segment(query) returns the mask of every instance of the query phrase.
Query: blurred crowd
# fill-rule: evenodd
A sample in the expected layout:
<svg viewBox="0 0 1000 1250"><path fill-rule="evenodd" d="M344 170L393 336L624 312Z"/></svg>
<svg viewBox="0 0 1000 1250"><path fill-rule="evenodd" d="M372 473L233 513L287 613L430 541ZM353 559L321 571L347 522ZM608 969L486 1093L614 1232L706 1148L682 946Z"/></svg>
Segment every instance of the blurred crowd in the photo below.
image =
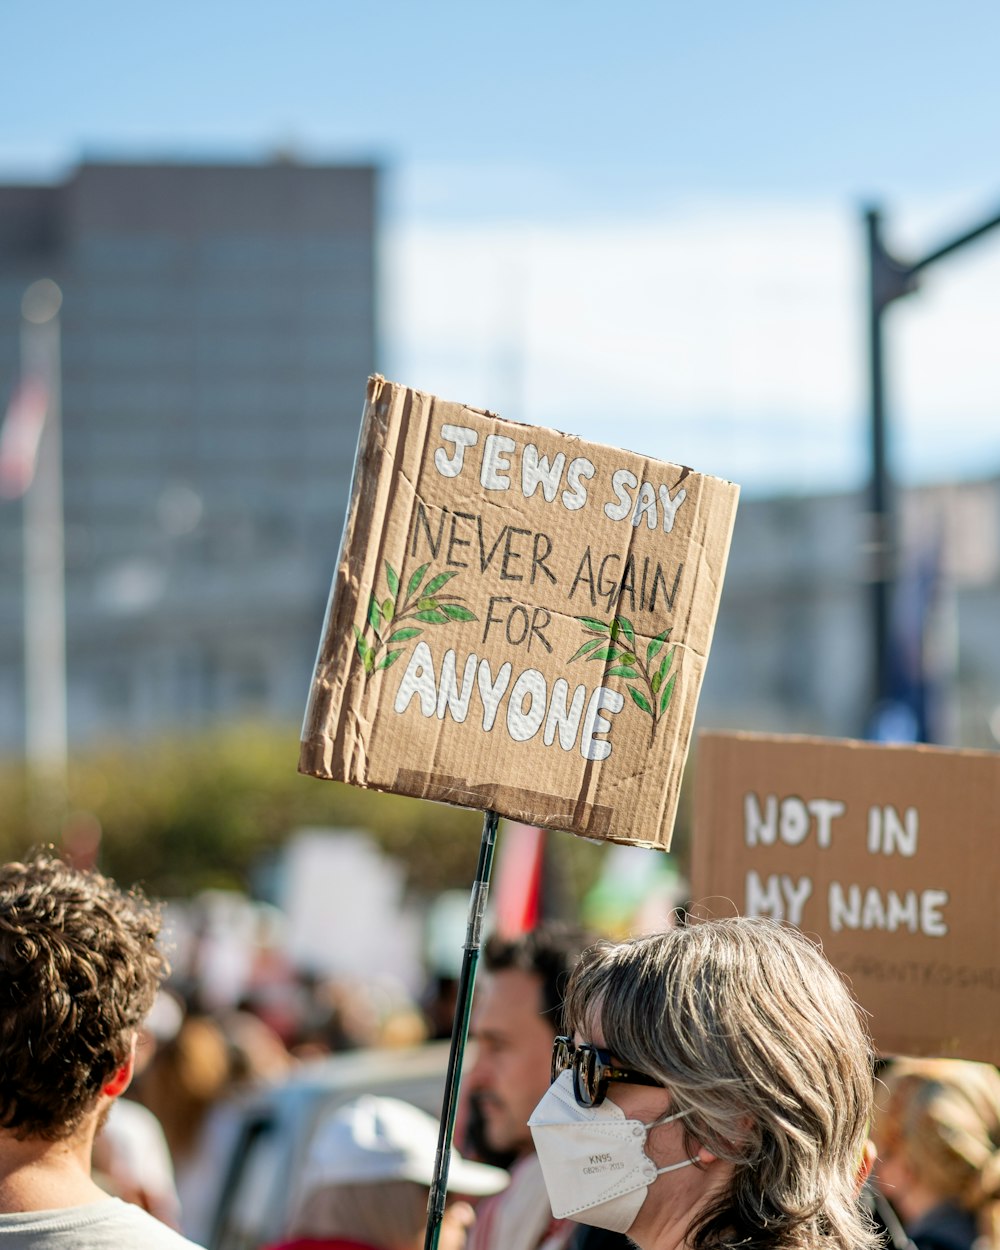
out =
<svg viewBox="0 0 1000 1250"><path fill-rule="evenodd" d="M953 1059L874 1058L859 1008L818 947L794 927L748 918L687 923L683 915L663 913L659 930L616 942L556 921L485 940L455 1130L449 1184L436 1213L441 1250L756 1250L1000 1250L1000 1072L990 1064ZM159 939L160 911L103 876L74 869L47 854L0 867L0 1240L17 1250L98 1250L139 1241L158 1250L420 1250L437 1180L439 1127L432 1111L444 1080L443 1055L424 1044L451 1036L457 986L439 969L414 996L398 980L301 971L267 940L242 959L243 975L219 977L218 947L198 925L169 978ZM339 1073L310 1107L295 1140L278 1135L241 1175L235 1223L221 1233L220 1212L241 1165L271 1130L251 1100L306 1089L305 1074ZM377 1054L391 1080L423 1073L430 1083L393 1087L424 1107L387 1094L367 1081Z"/></svg>
<svg viewBox="0 0 1000 1250"><path fill-rule="evenodd" d="M242 1094L282 1080L303 1064L347 1051L407 1047L450 1036L456 983L449 977L431 977L421 1000L410 999L400 987L343 978L291 972L285 982L271 981L265 993L250 995L231 1006L209 1009L196 993L187 998L173 984L161 989L140 1034L134 1079L126 1095L115 1103L95 1147L95 1171L105 1189L140 1205L167 1223L204 1235L223 1179L220 1173L236 1126L231 1110Z"/></svg>
<svg viewBox="0 0 1000 1250"><path fill-rule="evenodd" d="M196 990L186 997L175 983L161 989L141 1034L134 1082L125 1098L118 1099L95 1149L95 1169L103 1186L170 1223L205 1236L222 1181L218 1168L228 1155L229 1110L242 1093L282 1080L301 1064L349 1051L406 1047L451 1036L457 982L451 976L431 975L420 998L410 998L401 987L338 976L323 977L289 970L281 981L272 964L267 982L230 1007L209 1009ZM898 1250L986 1250L1000 1245L1000 1074L990 1065L952 1060L890 1060L880 1066L871 1135L879 1157L867 1189L869 1203L886 1240ZM546 989L546 960L553 961L551 927L542 925L537 966L525 961L535 935L490 943L474 1021L457 1142L471 1157L513 1170L516 1188L521 1158L533 1152L525 1121L548 1080L547 1056L554 1026L547 1022L534 1037L534 982L552 997L556 992L555 973L563 974L583 945L582 933L558 929L559 962Z"/></svg>

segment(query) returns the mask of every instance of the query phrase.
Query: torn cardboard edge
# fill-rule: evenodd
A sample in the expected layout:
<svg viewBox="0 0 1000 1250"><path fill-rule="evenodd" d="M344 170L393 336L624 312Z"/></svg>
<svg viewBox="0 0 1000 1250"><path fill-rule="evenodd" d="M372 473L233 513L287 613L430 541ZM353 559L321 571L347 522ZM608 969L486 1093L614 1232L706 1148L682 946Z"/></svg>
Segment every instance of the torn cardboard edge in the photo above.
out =
<svg viewBox="0 0 1000 1250"><path fill-rule="evenodd" d="M299 771L375 789L490 809L520 822L666 850L728 552L739 488L685 468L496 416L372 377L369 384L348 515L303 726ZM531 776L531 790L510 785L519 776Z"/></svg>

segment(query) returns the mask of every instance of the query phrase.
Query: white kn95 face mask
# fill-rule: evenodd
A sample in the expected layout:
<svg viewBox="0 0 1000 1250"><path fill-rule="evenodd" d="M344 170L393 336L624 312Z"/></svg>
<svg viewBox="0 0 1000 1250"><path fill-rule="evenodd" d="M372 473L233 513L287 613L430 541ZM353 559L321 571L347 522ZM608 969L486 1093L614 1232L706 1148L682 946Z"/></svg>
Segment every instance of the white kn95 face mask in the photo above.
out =
<svg viewBox="0 0 1000 1250"><path fill-rule="evenodd" d="M639 1120L626 1118L623 1110L607 1098L597 1107L581 1107L574 1096L572 1071L562 1072L540 1101L528 1121L554 1216L626 1234L633 1224L646 1197L647 1188L659 1175L692 1165L698 1160L692 1157L659 1169L644 1151L649 1129L682 1118L683 1113L664 1115L647 1124Z"/></svg>

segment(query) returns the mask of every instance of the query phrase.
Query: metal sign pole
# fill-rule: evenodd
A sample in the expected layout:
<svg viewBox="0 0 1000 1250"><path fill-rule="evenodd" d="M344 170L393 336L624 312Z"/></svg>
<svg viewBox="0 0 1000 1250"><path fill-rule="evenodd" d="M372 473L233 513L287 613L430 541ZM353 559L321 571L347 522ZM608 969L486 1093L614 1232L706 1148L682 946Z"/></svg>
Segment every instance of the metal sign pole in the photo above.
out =
<svg viewBox="0 0 1000 1250"><path fill-rule="evenodd" d="M479 859L471 896L463 960L458 986L450 1052L444 1092L433 1183L430 1190L424 1250L437 1250L447 1191L448 1174L462 1064L468 1034L474 985L495 848L499 817L496 812L486 811L484 820Z"/></svg>

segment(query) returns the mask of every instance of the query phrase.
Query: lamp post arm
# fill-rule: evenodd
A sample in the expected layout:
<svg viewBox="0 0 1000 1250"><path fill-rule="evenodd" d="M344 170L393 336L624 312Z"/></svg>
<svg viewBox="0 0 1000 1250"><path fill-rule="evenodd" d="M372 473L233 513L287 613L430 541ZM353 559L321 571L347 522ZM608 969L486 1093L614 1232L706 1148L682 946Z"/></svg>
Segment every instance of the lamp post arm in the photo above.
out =
<svg viewBox="0 0 1000 1250"><path fill-rule="evenodd" d="M908 266L909 273L914 275L928 267L944 257L961 248L1000 225L1000 212L993 217L941 246L929 253L924 257Z"/></svg>

